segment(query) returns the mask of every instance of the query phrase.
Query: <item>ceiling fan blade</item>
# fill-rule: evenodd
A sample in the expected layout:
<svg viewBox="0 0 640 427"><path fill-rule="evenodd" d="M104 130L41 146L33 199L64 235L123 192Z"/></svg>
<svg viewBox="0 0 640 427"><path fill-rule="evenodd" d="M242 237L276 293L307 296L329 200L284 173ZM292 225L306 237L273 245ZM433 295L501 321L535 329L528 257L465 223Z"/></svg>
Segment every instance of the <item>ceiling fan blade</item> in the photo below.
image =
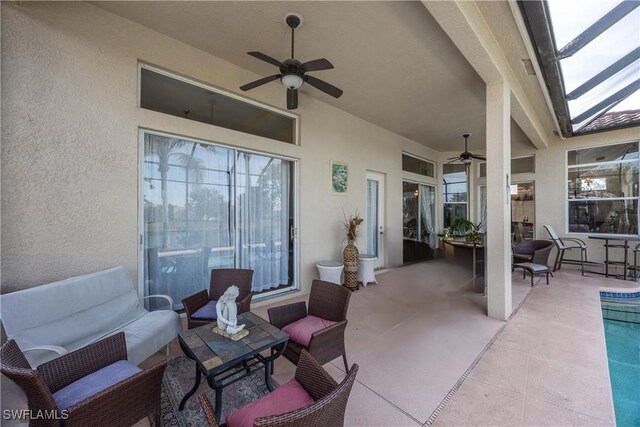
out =
<svg viewBox="0 0 640 427"><path fill-rule="evenodd" d="M472 155L471 158L479 160L486 161L486 158L482 156L476 155Z"/></svg>
<svg viewBox="0 0 640 427"><path fill-rule="evenodd" d="M446 159L449 160L457 160L461 158L458 156L454 157L453 157Z"/></svg>
<svg viewBox="0 0 640 427"><path fill-rule="evenodd" d="M298 105L298 93L297 89L287 89L287 109L290 110L297 109Z"/></svg>
<svg viewBox="0 0 640 427"><path fill-rule="evenodd" d="M461 161L462 159L461 160L458 156L457 158L455 158L452 160L451 160L444 164L449 164L453 163L457 161Z"/></svg>
<svg viewBox="0 0 640 427"><path fill-rule="evenodd" d="M316 78L312 76L305 75L303 78L308 83L318 89L336 98L338 98L343 94L342 90L322 80Z"/></svg>
<svg viewBox="0 0 640 427"><path fill-rule="evenodd" d="M273 58L267 55L260 52L254 51L246 53L256 58L276 66L280 68L286 68L284 64L276 59Z"/></svg>
<svg viewBox="0 0 640 427"><path fill-rule="evenodd" d="M301 65L302 69L306 72L314 71L318 71L332 69L335 67L326 59L322 58L306 62Z"/></svg>
<svg viewBox="0 0 640 427"><path fill-rule="evenodd" d="M268 77L265 77L250 83L244 85L240 87L241 90L246 91L250 90L257 87L270 82L276 80L282 76L278 73L277 75L273 75Z"/></svg>

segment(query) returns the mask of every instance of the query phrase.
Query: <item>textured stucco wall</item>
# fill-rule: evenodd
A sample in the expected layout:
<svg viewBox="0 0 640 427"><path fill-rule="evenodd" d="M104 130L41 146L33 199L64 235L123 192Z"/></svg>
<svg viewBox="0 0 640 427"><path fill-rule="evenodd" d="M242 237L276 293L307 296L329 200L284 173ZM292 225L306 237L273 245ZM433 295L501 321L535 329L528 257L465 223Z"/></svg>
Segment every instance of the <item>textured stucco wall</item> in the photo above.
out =
<svg viewBox="0 0 640 427"><path fill-rule="evenodd" d="M121 264L126 266L136 280L138 265L138 132L141 127L272 153L300 158L300 222L301 284L304 291L316 273L314 265L317 260L340 257L342 212L365 211L365 170L386 173L386 266L396 266L402 262L402 178L412 175L401 172L401 150L435 160L438 154L424 146L387 131L305 95L300 96L301 146L295 146L137 108L137 61L141 60L235 92L243 84L258 76L208 54L85 3L2 3L2 216L2 293ZM332 196L329 191L329 163L331 159L350 162L350 196ZM250 93L251 97L284 108L283 87L267 85Z"/></svg>

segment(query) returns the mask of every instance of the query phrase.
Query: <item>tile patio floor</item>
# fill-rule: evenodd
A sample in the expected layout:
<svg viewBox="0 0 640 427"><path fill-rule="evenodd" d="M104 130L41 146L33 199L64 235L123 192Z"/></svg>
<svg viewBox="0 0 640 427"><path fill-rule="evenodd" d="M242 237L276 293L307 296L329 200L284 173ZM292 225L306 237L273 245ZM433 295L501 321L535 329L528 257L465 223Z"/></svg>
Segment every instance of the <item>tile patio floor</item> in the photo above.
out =
<svg viewBox="0 0 640 427"><path fill-rule="evenodd" d="M470 291L469 272L437 260L395 269L378 275L378 285L370 285L353 294L349 310L346 340L349 363L359 363L360 370L349 400L345 423L350 426L483 425L613 425L613 412L598 288L603 286L632 287L633 283L599 277L583 277L573 270L559 271L547 287L542 280L533 290L517 271L513 277L513 307L521 306L508 323L486 318L484 297ZM274 378L281 384L292 378L295 367L283 358L276 361ZM339 382L344 376L344 367L340 358L324 366ZM265 318L268 305L261 305L251 310ZM305 296L295 296L286 302L305 300ZM177 346L173 345L172 355L182 354ZM445 399L458 384L457 391ZM469 375L460 382L465 372Z"/></svg>

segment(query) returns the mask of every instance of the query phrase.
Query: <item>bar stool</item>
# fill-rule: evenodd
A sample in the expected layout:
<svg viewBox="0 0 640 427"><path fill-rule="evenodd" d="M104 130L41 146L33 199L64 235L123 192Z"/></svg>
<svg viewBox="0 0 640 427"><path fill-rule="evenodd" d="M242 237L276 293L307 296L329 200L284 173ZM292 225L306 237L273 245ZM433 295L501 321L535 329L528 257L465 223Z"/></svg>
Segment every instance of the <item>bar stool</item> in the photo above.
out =
<svg viewBox="0 0 640 427"><path fill-rule="evenodd" d="M364 287L366 287L368 283L377 283L374 271L375 263L378 257L374 255L364 254L359 255L359 260L358 281L361 282Z"/></svg>
<svg viewBox="0 0 640 427"><path fill-rule="evenodd" d="M344 266L342 262L334 261L322 261L315 264L319 272L320 280L342 285L341 277L343 272Z"/></svg>
<svg viewBox="0 0 640 427"><path fill-rule="evenodd" d="M634 273L634 282L637 282L638 276L638 254L640 251L640 244L639 244L635 246L633 250L634 264L632 268L630 266L626 266L624 267L629 269L629 270L633 269Z"/></svg>

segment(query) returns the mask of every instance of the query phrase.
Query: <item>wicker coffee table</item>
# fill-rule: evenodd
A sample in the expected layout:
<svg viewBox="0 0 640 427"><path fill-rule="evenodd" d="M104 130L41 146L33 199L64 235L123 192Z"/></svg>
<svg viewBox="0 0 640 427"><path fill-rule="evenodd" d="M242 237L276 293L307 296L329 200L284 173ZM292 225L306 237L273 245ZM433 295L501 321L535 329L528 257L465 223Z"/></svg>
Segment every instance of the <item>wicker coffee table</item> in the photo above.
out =
<svg viewBox="0 0 640 427"><path fill-rule="evenodd" d="M253 313L247 312L238 316L238 324L244 324L249 333L246 337L236 341L213 332L216 323L208 324L180 333L178 337L180 346L187 357L195 361L196 375L195 383L192 389L186 393L178 407L182 411L186 402L197 390L200 384L201 378L200 374L204 375L210 387L215 390L215 419L220 420L222 401L222 392L225 387L236 382L258 370L265 369L265 382L270 392L274 389L271 377L270 364L284 352L288 339L288 335ZM271 356L262 356L260 352L274 348Z"/></svg>

